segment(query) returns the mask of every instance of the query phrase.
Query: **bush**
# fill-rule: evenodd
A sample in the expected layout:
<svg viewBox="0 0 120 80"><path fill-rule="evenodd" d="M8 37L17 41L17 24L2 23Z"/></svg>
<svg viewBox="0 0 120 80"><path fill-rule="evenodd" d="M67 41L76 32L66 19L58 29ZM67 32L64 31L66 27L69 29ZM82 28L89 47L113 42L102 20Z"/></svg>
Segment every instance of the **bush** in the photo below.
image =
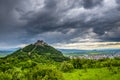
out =
<svg viewBox="0 0 120 80"><path fill-rule="evenodd" d="M34 69L31 69L29 73L28 71L28 74L26 74L27 79L30 80L64 80L62 74L62 73L57 70L55 70L48 68L43 68L39 66L35 66L37 67L34 67Z"/></svg>
<svg viewBox="0 0 120 80"><path fill-rule="evenodd" d="M12 76L9 74L1 72L0 75L0 80L12 80Z"/></svg>
<svg viewBox="0 0 120 80"><path fill-rule="evenodd" d="M72 64L67 62L63 62L60 67L60 70L64 72L69 72L73 70L74 68Z"/></svg>

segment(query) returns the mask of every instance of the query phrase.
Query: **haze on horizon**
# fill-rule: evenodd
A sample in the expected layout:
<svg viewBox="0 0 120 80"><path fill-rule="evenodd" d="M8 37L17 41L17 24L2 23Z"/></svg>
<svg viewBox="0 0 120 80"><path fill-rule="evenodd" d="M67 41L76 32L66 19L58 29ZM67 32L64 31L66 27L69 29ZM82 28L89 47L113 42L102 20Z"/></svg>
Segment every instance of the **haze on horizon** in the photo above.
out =
<svg viewBox="0 0 120 80"><path fill-rule="evenodd" d="M0 0L0 49L22 47L28 44L33 43L38 40L43 40L49 44L57 48L74 49L100 49L105 48L103 49L114 48L120 48L120 0Z"/></svg>

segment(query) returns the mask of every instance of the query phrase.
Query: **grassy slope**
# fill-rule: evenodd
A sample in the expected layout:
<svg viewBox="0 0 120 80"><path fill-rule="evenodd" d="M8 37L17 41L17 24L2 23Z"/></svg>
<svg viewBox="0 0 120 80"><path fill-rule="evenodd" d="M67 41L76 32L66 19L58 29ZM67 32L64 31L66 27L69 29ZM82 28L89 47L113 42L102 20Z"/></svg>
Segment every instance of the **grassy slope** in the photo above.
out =
<svg viewBox="0 0 120 80"><path fill-rule="evenodd" d="M111 73L113 72L108 71L108 69L104 68L99 68L97 69L87 69L87 73L84 69L79 70L79 69L72 71L74 72L69 73L65 73L63 74L65 79L66 80L120 80L120 72L116 74Z"/></svg>

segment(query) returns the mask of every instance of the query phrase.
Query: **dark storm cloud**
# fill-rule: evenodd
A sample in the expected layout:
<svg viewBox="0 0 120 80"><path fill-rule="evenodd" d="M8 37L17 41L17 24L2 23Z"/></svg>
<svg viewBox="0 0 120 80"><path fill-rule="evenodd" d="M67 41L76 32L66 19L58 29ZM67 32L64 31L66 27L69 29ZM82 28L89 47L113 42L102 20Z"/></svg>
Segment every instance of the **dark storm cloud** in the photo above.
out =
<svg viewBox="0 0 120 80"><path fill-rule="evenodd" d="M7 43L12 43L16 44L23 43L28 43L33 40L33 41L37 39L43 39L50 43L65 42L69 42L73 40L77 42L78 39L87 39L85 38L95 39L101 41L120 41L120 36L118 36L120 33L120 28L119 30L120 24L120 8L119 4L120 4L119 0L110 0L112 1L106 0L58 0L0 0L0 43L6 42Z"/></svg>
<svg viewBox="0 0 120 80"><path fill-rule="evenodd" d="M84 8L89 8L87 9L92 8L98 5L102 5L101 4L103 0L83 0L83 4Z"/></svg>

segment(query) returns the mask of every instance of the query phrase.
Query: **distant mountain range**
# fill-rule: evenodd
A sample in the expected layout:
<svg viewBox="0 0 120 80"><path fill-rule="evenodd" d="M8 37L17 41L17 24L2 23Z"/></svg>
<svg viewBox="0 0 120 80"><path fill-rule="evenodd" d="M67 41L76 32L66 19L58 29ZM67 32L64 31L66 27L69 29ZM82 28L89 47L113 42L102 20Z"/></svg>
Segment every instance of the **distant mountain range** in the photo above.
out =
<svg viewBox="0 0 120 80"><path fill-rule="evenodd" d="M21 48L9 48L7 49L0 49L0 51L15 51Z"/></svg>
<svg viewBox="0 0 120 80"><path fill-rule="evenodd" d="M11 48L9 49L0 49L0 57L3 57L8 55L21 48Z"/></svg>
<svg viewBox="0 0 120 80"><path fill-rule="evenodd" d="M7 55L12 53L14 51L0 51L0 57L3 57Z"/></svg>
<svg viewBox="0 0 120 80"><path fill-rule="evenodd" d="M58 49L64 54L109 54L120 53L120 49L103 49L89 50L84 50L70 49Z"/></svg>

